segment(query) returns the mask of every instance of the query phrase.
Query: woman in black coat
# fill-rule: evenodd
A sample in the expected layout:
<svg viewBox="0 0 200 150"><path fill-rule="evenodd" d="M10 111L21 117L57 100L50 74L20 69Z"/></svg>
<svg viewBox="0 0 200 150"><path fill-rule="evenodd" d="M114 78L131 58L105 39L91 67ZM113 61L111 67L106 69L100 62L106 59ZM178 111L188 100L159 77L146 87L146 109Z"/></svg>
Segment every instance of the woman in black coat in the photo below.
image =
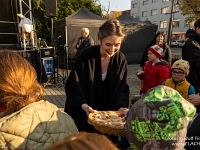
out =
<svg viewBox="0 0 200 150"><path fill-rule="evenodd" d="M159 45L157 44L162 44L163 48L163 54L162 59L166 60L171 66L172 57L171 50L167 43L165 42L164 41L164 34L165 33L161 32L158 31L155 36L153 40L152 40L150 44L147 45L144 52L143 53L142 58L140 63L140 67L142 67L143 68L146 61L148 61L148 56L147 58L148 53L148 49L152 46L156 44Z"/></svg>
<svg viewBox="0 0 200 150"><path fill-rule="evenodd" d="M127 63L126 59L124 55L120 50L120 48L124 35L123 29L118 20L112 19L106 21L99 29L98 36L99 42L100 40L100 45L92 46L88 48L81 52L74 65L66 82L65 87L66 94L67 98L66 101L65 110L74 120L77 126L79 131L94 131L93 127L87 121L87 116L96 110L101 111L111 110L115 111L122 110L126 110L128 106L129 102L129 88L127 80Z"/></svg>

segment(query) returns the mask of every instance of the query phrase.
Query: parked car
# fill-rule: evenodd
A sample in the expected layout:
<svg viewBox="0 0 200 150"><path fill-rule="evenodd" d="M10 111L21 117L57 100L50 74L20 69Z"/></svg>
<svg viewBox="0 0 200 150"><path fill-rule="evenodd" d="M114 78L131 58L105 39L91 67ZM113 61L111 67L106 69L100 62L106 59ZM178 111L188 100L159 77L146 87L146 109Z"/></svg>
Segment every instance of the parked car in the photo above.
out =
<svg viewBox="0 0 200 150"><path fill-rule="evenodd" d="M185 40L178 40L178 44L177 47L183 47L185 44Z"/></svg>
<svg viewBox="0 0 200 150"><path fill-rule="evenodd" d="M183 47L185 43L185 40L172 40L171 43L171 47L178 47L176 48L180 47Z"/></svg>

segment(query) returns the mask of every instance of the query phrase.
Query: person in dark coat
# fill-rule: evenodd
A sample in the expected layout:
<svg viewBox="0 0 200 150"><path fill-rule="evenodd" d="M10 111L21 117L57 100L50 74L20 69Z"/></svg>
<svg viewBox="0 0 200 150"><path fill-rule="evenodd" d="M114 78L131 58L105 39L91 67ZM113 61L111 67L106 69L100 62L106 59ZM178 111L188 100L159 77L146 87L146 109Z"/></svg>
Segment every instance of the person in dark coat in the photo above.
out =
<svg viewBox="0 0 200 150"><path fill-rule="evenodd" d="M194 86L196 93L200 93L200 19L198 19L194 24L195 30L193 29L189 29L186 33L186 37L190 38L186 41L186 42L182 49L182 59L188 61L190 66L190 70L189 74L186 78L188 82Z"/></svg>
<svg viewBox="0 0 200 150"><path fill-rule="evenodd" d="M86 48L91 46L94 45L94 41L93 39L89 34L89 29L87 28L82 28L81 31L81 38L80 36L76 45L77 52L76 53L77 57L79 56L83 49L84 50Z"/></svg>
<svg viewBox="0 0 200 150"><path fill-rule="evenodd" d="M129 87L127 81L127 62L125 57L123 53L119 51L124 35L122 27L118 20L112 19L107 21L99 28L98 37L101 45L92 46L84 50L80 55L76 61L73 68L70 73L65 85L65 89L67 98L66 100L65 111L74 119L75 123L80 131L92 131L95 129L87 121L87 116L92 112L96 110L101 111L113 110L114 111L127 109L129 102Z"/></svg>
<svg viewBox="0 0 200 150"><path fill-rule="evenodd" d="M162 59L166 61L170 64L171 64L172 60L172 58L171 49L165 41L164 43L164 33L159 31L158 31L155 36L153 40L152 40L150 44L147 45L144 51L141 59L140 66L141 67L143 68L146 62L148 61L148 56L147 58L148 53L148 49L152 46L156 44L156 45L161 44L163 48L163 50Z"/></svg>
<svg viewBox="0 0 200 150"><path fill-rule="evenodd" d="M200 127L199 129L200 125L200 113L198 113L193 120L194 121L191 121L189 126L188 127L187 136L186 141L185 150L199 150L200 148ZM193 94L195 95L190 95L189 99L186 99L195 106L200 106L200 96ZM198 112L198 109L197 110ZM196 144L197 143L199 144Z"/></svg>

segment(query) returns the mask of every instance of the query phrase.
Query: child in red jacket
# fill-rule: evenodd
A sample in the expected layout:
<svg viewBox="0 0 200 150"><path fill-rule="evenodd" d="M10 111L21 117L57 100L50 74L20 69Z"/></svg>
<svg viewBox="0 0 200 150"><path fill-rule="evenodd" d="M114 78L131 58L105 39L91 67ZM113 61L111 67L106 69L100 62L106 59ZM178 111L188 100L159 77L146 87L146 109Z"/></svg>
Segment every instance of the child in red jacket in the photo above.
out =
<svg viewBox="0 0 200 150"><path fill-rule="evenodd" d="M163 49L161 45L152 45L148 50L148 57L149 61L145 64L144 69L144 71L140 70L137 71L137 75L139 79L143 80L142 88L141 89L142 94L144 94L150 89L157 86L162 84L166 79L170 78L170 66L166 61L162 60Z"/></svg>

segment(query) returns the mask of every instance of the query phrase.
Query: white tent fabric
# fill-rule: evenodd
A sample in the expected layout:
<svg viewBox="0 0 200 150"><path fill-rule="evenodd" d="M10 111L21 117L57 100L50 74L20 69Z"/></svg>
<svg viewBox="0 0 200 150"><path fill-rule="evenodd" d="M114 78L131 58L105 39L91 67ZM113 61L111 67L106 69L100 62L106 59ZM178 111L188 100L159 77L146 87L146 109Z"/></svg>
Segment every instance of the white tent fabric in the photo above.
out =
<svg viewBox="0 0 200 150"><path fill-rule="evenodd" d="M77 41L80 36L80 34L81 28L85 27L89 29L90 30L90 34L94 40L95 45L96 44L99 44L97 37L97 34L100 26L104 23L106 19L93 13L90 11L84 8L82 8L75 12L75 13L56 22L55 21L54 27L56 28L55 33L55 38L61 35L61 39L60 40L59 45L63 45L66 44L69 53L72 58L76 57L75 52L76 54L76 48L75 48Z"/></svg>

